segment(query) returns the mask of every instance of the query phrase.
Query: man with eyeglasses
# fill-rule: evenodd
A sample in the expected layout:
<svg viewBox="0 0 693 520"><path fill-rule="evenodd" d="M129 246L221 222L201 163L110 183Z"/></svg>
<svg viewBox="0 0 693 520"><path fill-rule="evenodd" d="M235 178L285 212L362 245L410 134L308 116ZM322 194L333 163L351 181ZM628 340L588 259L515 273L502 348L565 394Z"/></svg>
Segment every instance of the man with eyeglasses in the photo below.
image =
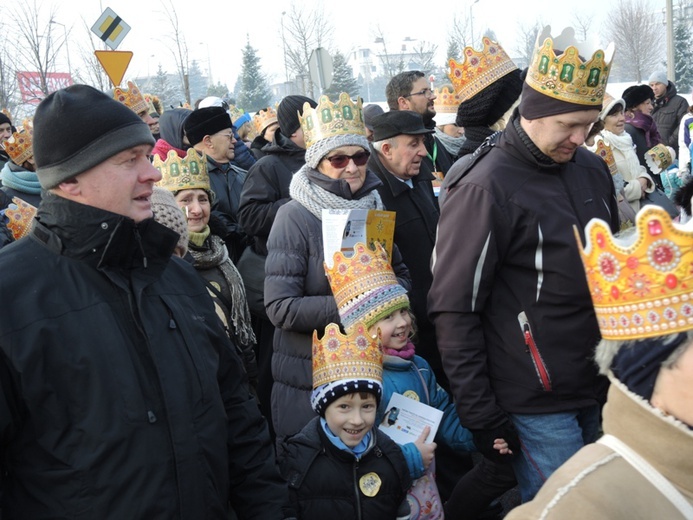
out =
<svg viewBox="0 0 693 520"><path fill-rule="evenodd" d="M184 129L188 140L195 150L206 154L208 171L211 187L216 199L213 203L212 214L222 222L225 229L218 234L224 239L234 264L239 258L245 245L246 237L238 221L237 215L242 187L248 172L232 164L235 153L235 139L229 113L221 107L205 107L193 111L186 119Z"/></svg>
<svg viewBox="0 0 693 520"><path fill-rule="evenodd" d="M405 71L393 77L386 87L386 96L389 108L393 111L408 110L422 115L424 126L432 132L424 137L424 143L427 153L422 166L423 170L430 172L441 180L455 161L455 159L434 135L435 124L434 117L436 113L434 106L435 95L423 72L419 71Z"/></svg>

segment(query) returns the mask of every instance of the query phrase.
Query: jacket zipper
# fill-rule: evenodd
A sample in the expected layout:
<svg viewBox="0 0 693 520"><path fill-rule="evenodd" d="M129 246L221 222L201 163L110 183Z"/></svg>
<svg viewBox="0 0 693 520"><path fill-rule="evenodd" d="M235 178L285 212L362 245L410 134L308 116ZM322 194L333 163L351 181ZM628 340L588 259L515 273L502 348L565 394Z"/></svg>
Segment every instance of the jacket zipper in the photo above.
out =
<svg viewBox="0 0 693 520"><path fill-rule="evenodd" d="M360 494L358 480L358 470L359 466L358 461L355 461L353 465L353 476L355 492L356 504L357 519L361 520L362 516L361 511L361 503Z"/></svg>
<svg viewBox="0 0 693 520"><path fill-rule="evenodd" d="M542 357L536 344L526 315L524 311L523 311L518 314L518 319L523 335L525 343L527 347L527 351L530 355L544 391L552 391L552 386L550 376Z"/></svg>

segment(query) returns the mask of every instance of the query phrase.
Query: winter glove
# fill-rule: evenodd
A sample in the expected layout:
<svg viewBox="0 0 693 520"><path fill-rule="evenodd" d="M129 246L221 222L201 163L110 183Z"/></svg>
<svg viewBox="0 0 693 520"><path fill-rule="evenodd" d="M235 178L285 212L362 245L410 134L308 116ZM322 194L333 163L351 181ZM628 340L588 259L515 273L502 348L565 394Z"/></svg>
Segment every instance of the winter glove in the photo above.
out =
<svg viewBox="0 0 693 520"><path fill-rule="evenodd" d="M501 424L493 428L471 430L474 442L479 452L485 457L493 462L505 464L511 463L515 455L520 452L520 442L518 434L513 424L509 418L505 418ZM493 447L495 439L499 439L503 439L508 443L508 447L512 450L513 455L503 455Z"/></svg>

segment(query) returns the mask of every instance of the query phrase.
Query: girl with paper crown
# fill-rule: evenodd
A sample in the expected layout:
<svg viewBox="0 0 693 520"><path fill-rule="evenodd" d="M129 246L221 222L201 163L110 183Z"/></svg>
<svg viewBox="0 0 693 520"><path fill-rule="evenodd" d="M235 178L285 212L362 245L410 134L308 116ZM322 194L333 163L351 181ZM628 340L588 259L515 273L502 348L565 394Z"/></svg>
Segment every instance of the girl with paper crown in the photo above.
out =
<svg viewBox="0 0 693 520"><path fill-rule="evenodd" d="M268 238L264 302L268 317L275 326L272 366L274 379L272 398L273 421L279 448L283 438L301 430L315 415L308 402L311 391L310 368L311 333L314 329L323 330L330 322L338 322L339 316L323 268L322 209L382 209L383 205L375 189L381 182L367 168L369 144L366 139L360 99L354 102L344 92L336 104L323 95L315 108L306 102L299 120L307 149L305 155L306 164L293 175L290 187L291 200L278 209ZM393 252L395 270L404 283L410 284L408 273L396 248Z"/></svg>
<svg viewBox="0 0 693 520"><path fill-rule="evenodd" d="M383 394L378 410L378 425L385 420L391 397L396 393L444 412L435 439L457 450L468 452L476 450L471 433L460 424L453 402L445 390L439 386L427 361L415 354L415 347L411 340L414 330L408 297L405 290L399 283L388 261L387 253L377 241L374 250L360 242L355 246L353 255L346 256L340 252L335 253L331 267L326 263L325 268L336 302L343 327L349 333L359 322L365 325L373 338L380 336L383 353ZM457 519L475 519L496 498L516 484L511 466L507 464L483 462L475 468L475 478L465 478L457 487L443 509L434 476L433 458L436 445L419 439L401 445L412 479L417 479L407 495L413 519L440 519L446 516ZM512 453L504 439L496 439L495 446L499 460L510 459ZM475 480L473 492L467 485Z"/></svg>

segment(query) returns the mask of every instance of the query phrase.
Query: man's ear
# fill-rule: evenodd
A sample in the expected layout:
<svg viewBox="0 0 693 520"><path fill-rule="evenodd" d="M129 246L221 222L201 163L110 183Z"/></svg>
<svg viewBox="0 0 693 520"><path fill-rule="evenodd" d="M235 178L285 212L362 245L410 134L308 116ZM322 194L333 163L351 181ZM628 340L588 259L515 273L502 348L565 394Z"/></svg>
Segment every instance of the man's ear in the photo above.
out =
<svg viewBox="0 0 693 520"><path fill-rule="evenodd" d="M380 151L383 156L387 159L391 159L392 154L391 152L392 146L389 140L386 140L382 143Z"/></svg>
<svg viewBox="0 0 693 520"><path fill-rule="evenodd" d="M410 104L408 99L402 96L401 95L398 99L398 104L399 110L410 110Z"/></svg>
<svg viewBox="0 0 693 520"><path fill-rule="evenodd" d="M54 189L62 192L69 196L74 197L79 197L81 194L81 185L79 181L75 176L62 182Z"/></svg>

